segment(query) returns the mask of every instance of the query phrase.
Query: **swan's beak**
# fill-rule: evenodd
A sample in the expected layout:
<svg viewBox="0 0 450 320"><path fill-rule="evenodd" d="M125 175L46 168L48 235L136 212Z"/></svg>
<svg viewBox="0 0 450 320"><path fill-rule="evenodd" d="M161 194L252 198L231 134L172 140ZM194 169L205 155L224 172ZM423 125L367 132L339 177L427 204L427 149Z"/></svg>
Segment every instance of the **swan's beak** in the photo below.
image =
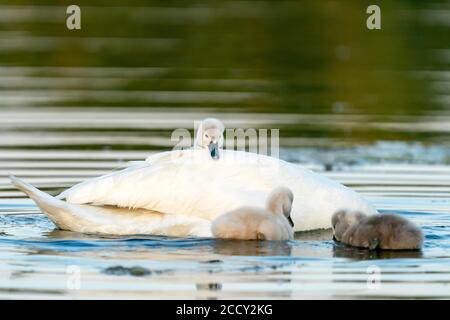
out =
<svg viewBox="0 0 450 320"><path fill-rule="evenodd" d="M211 157L215 160L219 159L220 155L219 154L219 147L217 142L211 142L208 146L210 153Z"/></svg>
<svg viewBox="0 0 450 320"><path fill-rule="evenodd" d="M288 221L292 227L294 227L294 223L291 217L289 215L287 219L288 219Z"/></svg>

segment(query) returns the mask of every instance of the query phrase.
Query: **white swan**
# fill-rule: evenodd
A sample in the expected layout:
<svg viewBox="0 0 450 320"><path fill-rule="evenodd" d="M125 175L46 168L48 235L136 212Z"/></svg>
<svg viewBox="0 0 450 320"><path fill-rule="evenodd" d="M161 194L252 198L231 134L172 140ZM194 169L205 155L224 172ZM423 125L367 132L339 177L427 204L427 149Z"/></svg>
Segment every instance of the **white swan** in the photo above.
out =
<svg viewBox="0 0 450 320"><path fill-rule="evenodd" d="M280 187L272 191L267 200L265 209L257 207L241 207L230 212L222 214L211 223L211 231L214 237L218 238L227 239L254 240L289 240L293 239L293 224L290 215L293 199L293 194L288 188Z"/></svg>
<svg viewBox="0 0 450 320"><path fill-rule="evenodd" d="M70 204L45 193L13 176L10 176L11 183L30 197L60 230L67 230L84 233L118 235L148 234L155 235L179 237L211 237L210 225L210 221L204 219L182 215L177 215L163 214L143 209L130 210L121 208Z"/></svg>
<svg viewBox="0 0 450 320"><path fill-rule="evenodd" d="M221 214L243 206L253 206L264 202L270 192L280 184L292 190L295 196L291 216L295 224L294 231L331 228L331 218L334 212L343 209L371 214L378 213L364 198L352 190L319 174L276 158L258 154L231 150L220 150L220 158L213 159L209 145L214 142L212 138L204 135L197 138L196 145L202 146L192 149L167 152L150 157L146 162L137 164L125 169L80 183L63 192L58 198L65 198L69 203L78 204L110 205L127 208L141 208L165 213L192 216L211 221ZM215 120L216 124L211 129L222 134L223 125L218 125L219 121Z"/></svg>

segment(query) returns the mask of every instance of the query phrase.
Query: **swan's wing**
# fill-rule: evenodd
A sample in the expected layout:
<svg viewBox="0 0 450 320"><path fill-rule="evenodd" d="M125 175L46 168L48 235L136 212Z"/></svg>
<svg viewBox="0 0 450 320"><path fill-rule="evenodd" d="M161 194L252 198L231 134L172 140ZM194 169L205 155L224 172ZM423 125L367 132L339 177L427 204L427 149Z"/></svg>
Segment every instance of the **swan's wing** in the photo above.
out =
<svg viewBox="0 0 450 320"><path fill-rule="evenodd" d="M139 160L129 161L122 165L117 168L119 169L128 168L134 166L145 163L151 164L155 164L165 162L163 161L168 161L179 158L188 156L189 152L187 152L188 148L187 150L176 150L161 152L159 152L150 156L149 156L144 160Z"/></svg>
<svg viewBox="0 0 450 320"><path fill-rule="evenodd" d="M62 193L59 198L65 197L69 203L80 204L112 205L120 207L133 208L143 208L166 213L191 215L209 219L239 206L259 203L263 204L268 193L271 189L271 184L264 180L270 180L264 175L260 175L258 171L253 169L254 163L247 166L236 166L233 162L219 161L213 160L208 153L203 150L198 150L174 160L167 160L140 164L126 169L80 183Z"/></svg>
<svg viewBox="0 0 450 320"><path fill-rule="evenodd" d="M66 190L56 197L59 199L65 199L69 202L78 204L95 203L103 198L99 195L108 195L112 197L117 192L124 192L124 189L132 189L133 179L140 179L140 173L147 170L148 171L160 170L162 165L171 161L179 159L185 159L190 158L191 150L177 150L173 151L162 152L148 157L145 161L137 161L129 162L124 169L117 171L79 183ZM110 205L118 205L110 200ZM124 207L131 207L129 204ZM152 170L152 166L156 167Z"/></svg>
<svg viewBox="0 0 450 320"><path fill-rule="evenodd" d="M113 172L102 176L90 179L75 185L59 194L56 198L61 199L65 199L71 203L80 204L93 203L98 198L99 194L104 194L110 191L112 191L117 182L129 176L133 176L137 172L151 165L145 162L141 162L130 166L122 170Z"/></svg>
<svg viewBox="0 0 450 320"><path fill-rule="evenodd" d="M163 214L142 209L132 210L114 207L81 205L72 204L59 200L13 176L10 176L11 183L30 197L39 207L60 229L86 233L96 233L125 235L136 234L147 234L169 236L184 237L188 236L207 237L211 237L210 224L208 220L182 215L177 215Z"/></svg>

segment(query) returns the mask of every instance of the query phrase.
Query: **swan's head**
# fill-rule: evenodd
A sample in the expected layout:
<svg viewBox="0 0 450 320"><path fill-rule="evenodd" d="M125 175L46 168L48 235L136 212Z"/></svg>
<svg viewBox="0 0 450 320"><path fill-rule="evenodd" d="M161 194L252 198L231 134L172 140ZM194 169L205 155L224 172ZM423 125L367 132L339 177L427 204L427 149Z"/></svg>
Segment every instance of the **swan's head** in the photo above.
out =
<svg viewBox="0 0 450 320"><path fill-rule="evenodd" d="M341 241L343 234L354 224L360 221L365 215L359 212L350 212L345 210L341 210L333 214L332 219L332 224L333 236L334 240Z"/></svg>
<svg viewBox="0 0 450 320"><path fill-rule="evenodd" d="M224 136L224 130L225 128L223 124L220 120L213 118L207 118L202 121L199 126L197 130L197 134L195 143L195 147L208 148L210 154L213 159L219 159L219 149L223 147Z"/></svg>
<svg viewBox="0 0 450 320"><path fill-rule="evenodd" d="M295 226L291 217L291 213L294 196L292 192L289 188L285 187L277 187L272 191L267 199L266 208L271 212L277 214L284 215L289 222L292 227Z"/></svg>

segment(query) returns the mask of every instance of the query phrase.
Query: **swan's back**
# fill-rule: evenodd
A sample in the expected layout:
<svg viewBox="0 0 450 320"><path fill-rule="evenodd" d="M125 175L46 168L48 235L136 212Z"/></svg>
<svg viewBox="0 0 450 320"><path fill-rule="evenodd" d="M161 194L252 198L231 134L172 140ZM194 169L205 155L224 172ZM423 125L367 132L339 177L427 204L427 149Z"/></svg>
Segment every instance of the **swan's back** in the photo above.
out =
<svg viewBox="0 0 450 320"><path fill-rule="evenodd" d="M79 204L91 203L105 205L112 205L129 208L143 208L166 213L190 215L212 220L222 213L244 206L251 206L264 203L267 196L276 186L283 185L291 189L295 197L291 216L294 221L296 231L329 228L332 214L341 209L360 211L370 214L376 212L361 196L340 184L293 164L271 157L245 152L223 150L220 160L213 160L208 153L201 150L176 151L177 157L167 157L162 161L140 164L133 167L82 183L71 188L62 194L69 202Z"/></svg>

